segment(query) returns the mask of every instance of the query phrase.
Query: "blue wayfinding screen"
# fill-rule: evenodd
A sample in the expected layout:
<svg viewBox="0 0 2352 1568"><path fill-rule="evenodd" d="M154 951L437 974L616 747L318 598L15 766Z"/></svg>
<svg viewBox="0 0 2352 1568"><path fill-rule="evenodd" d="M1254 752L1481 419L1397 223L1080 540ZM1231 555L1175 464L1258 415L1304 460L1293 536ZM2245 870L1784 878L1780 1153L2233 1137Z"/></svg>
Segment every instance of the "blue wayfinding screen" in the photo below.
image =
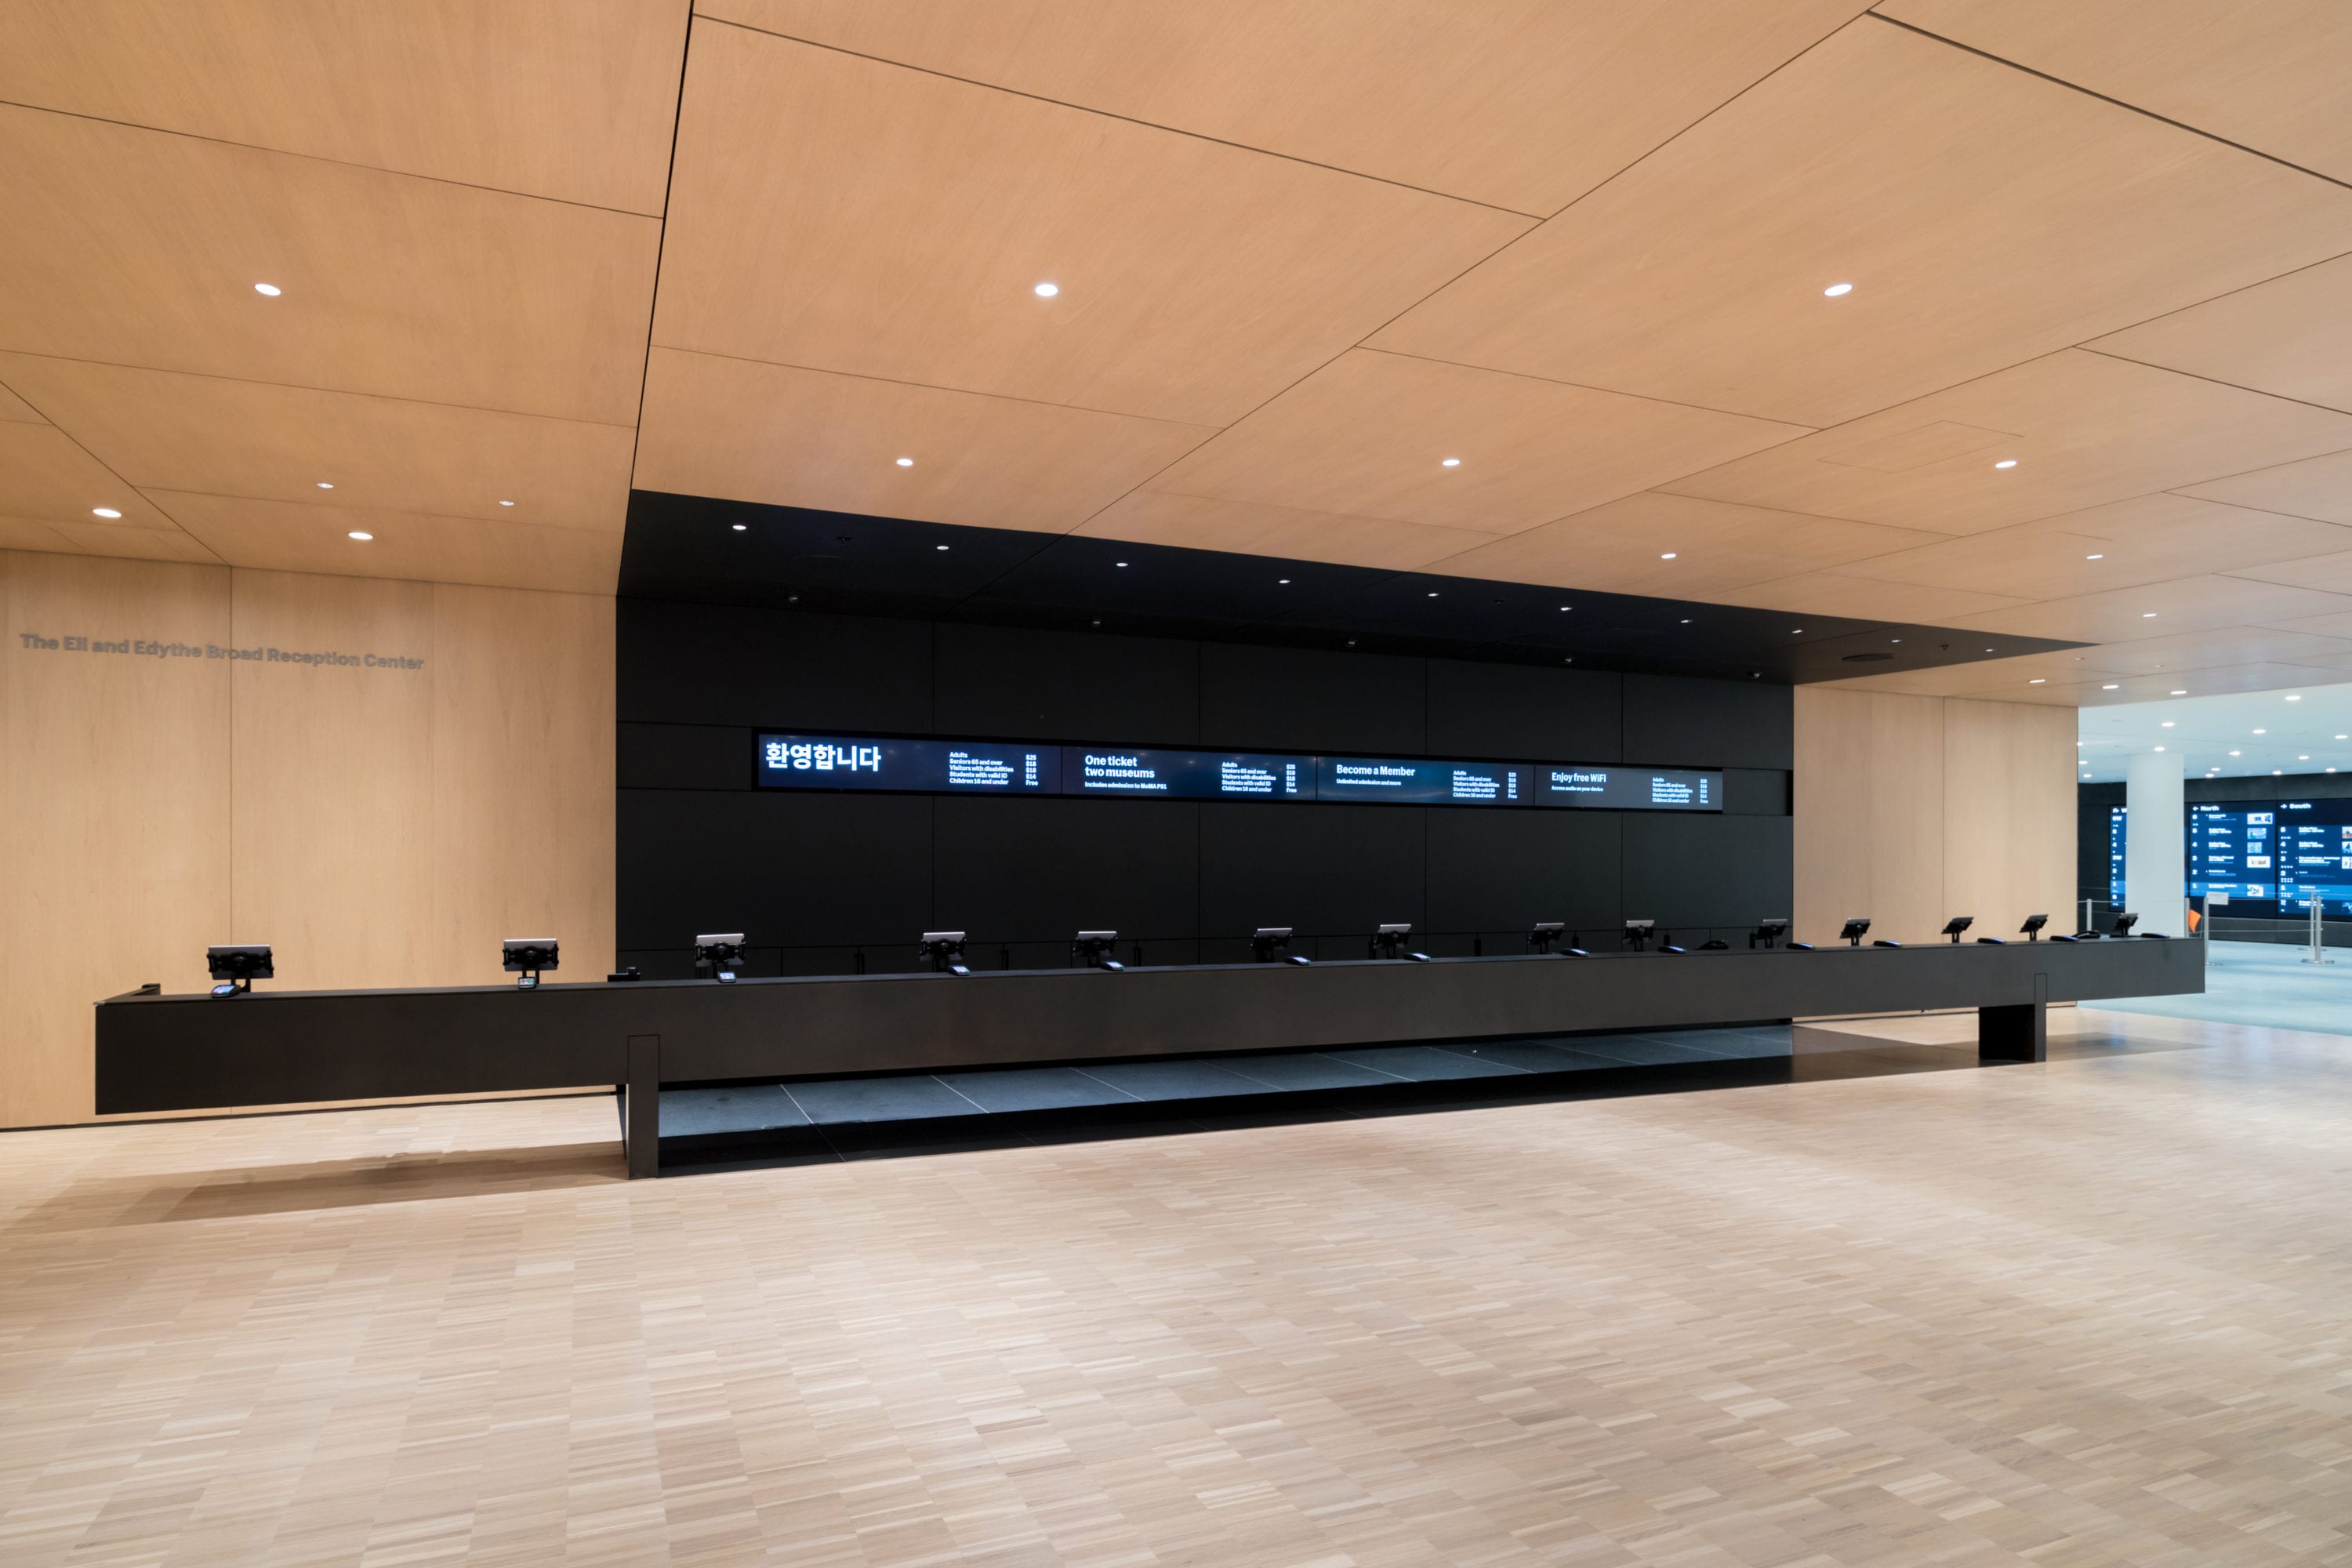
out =
<svg viewBox="0 0 2352 1568"><path fill-rule="evenodd" d="M1506 805L1528 803L1528 764L1325 757L1318 759L1316 798L1325 801L1363 801L1421 804Z"/></svg>
<svg viewBox="0 0 2352 1568"><path fill-rule="evenodd" d="M1269 799L1310 800L1315 798L1314 758L1306 756L1087 747L1064 746L1063 794L1076 795L1117 795L1189 799Z"/></svg>
<svg viewBox="0 0 2352 1568"><path fill-rule="evenodd" d="M969 742L885 740L794 733L762 733L758 740L758 783L766 787L813 789L1040 795L1059 793L1062 747L1049 745Z"/></svg>
<svg viewBox="0 0 2352 1568"><path fill-rule="evenodd" d="M1722 774L1711 770L1652 769L1620 765L1537 765L1539 804L1613 809L1722 810Z"/></svg>
<svg viewBox="0 0 2352 1568"><path fill-rule="evenodd" d="M808 790L1060 795L1202 800L1307 801L1721 812L1723 774L1718 771L1601 765L1237 752L1071 744L901 739L794 731L756 735L756 780L761 787Z"/></svg>

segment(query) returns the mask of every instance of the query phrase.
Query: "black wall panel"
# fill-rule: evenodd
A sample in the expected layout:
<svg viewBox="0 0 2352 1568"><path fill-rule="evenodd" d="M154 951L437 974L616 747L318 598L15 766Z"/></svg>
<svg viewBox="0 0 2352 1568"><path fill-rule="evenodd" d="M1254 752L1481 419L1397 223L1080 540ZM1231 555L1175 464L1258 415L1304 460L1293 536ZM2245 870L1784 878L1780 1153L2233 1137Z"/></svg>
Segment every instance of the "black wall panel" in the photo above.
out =
<svg viewBox="0 0 2352 1568"><path fill-rule="evenodd" d="M751 781L751 764L742 727L635 722L624 721L617 726L616 760L619 787L625 789L740 790Z"/></svg>
<svg viewBox="0 0 2352 1568"><path fill-rule="evenodd" d="M1623 882L1627 918L1651 918L1685 936L1703 927L1751 926L1758 918L1790 916L1793 903L1791 818L1640 813L1624 815Z"/></svg>
<svg viewBox="0 0 2352 1568"><path fill-rule="evenodd" d="M1290 925L1301 931L1367 937L1377 923L1402 921L1428 926L1425 900L1426 808L1396 806L1341 805L1302 807L1219 802L1201 804L1200 934L1205 939L1244 939L1258 925Z"/></svg>
<svg viewBox="0 0 2352 1568"><path fill-rule="evenodd" d="M1420 754L1426 752L1425 659L1319 650L1203 643L1200 646L1201 741L1205 745L1240 750L1349 750Z"/></svg>
<svg viewBox="0 0 2352 1568"><path fill-rule="evenodd" d="M937 626L936 731L943 735L1187 743L1196 738L1199 720L1198 647L1188 641L943 624Z"/></svg>
<svg viewBox="0 0 2352 1568"><path fill-rule="evenodd" d="M931 901L933 800L926 796L829 795L625 789L617 795L617 947L626 952L687 948L697 932L742 930L756 948L908 944L928 920Z"/></svg>
<svg viewBox="0 0 2352 1568"><path fill-rule="evenodd" d="M1564 762L1673 762L1676 757L1639 755L1624 750L1624 679L1617 674L1431 659L1429 668L1429 753Z"/></svg>
<svg viewBox="0 0 2352 1568"><path fill-rule="evenodd" d="M1114 929L1129 939L1191 939L1193 933L1199 862L1195 805L1179 802L939 797L937 803L936 879L930 918L939 928L970 930L975 942L1066 942L1077 929Z"/></svg>
<svg viewBox="0 0 2352 1568"><path fill-rule="evenodd" d="M1649 675L1626 675L1625 680L1624 761L1645 763L1790 770L1793 760L1793 708L1790 689L1758 681L1747 683L1689 679Z"/></svg>
<svg viewBox="0 0 2352 1568"><path fill-rule="evenodd" d="M1429 922L1433 931L1523 932L1538 921L1561 920L1573 928L1614 928L1623 917L1622 882L1622 813L1432 810L1429 815Z"/></svg>
<svg viewBox="0 0 2352 1568"><path fill-rule="evenodd" d="M648 973L684 973L696 931L740 929L750 933L753 973L905 970L921 929L968 929L975 964L1062 963L1077 928L1115 927L1152 963L1239 960L1255 925L1293 924L1310 956L1358 956L1374 923L1409 920L1430 952L1510 951L1534 921L1561 919L1600 942L1629 914L1662 919L1697 941L1712 927L1727 935L1790 907L1790 688L1264 646L622 600L619 610L618 949ZM757 791L751 781L752 734L761 726L1264 750L1724 766L1727 812L1722 816L1401 806L861 795Z"/></svg>
<svg viewBox="0 0 2352 1568"><path fill-rule="evenodd" d="M618 718L677 723L783 724L898 731L920 731L932 726L932 626L925 622L802 615L795 612L622 599L616 612Z"/></svg>

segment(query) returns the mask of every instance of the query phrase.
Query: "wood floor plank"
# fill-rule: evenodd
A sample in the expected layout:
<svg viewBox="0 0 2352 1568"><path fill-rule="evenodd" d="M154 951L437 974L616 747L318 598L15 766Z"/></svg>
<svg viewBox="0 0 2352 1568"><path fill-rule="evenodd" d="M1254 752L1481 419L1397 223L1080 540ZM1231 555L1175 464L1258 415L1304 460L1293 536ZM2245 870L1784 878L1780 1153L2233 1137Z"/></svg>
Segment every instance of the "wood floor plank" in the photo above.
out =
<svg viewBox="0 0 2352 1568"><path fill-rule="evenodd" d="M1784 1084L624 1182L610 1099L415 1106L0 1135L0 1563L46 1564L704 1564L1422 1568L1427 1564L1825 1568L2352 1563L2352 1229L2340 1184L2352 1161L2352 1040L2077 1010L2055 1016L2049 1064L1857 1077L1801 1050ZM1963 1028L1887 1025L1930 1040Z"/></svg>

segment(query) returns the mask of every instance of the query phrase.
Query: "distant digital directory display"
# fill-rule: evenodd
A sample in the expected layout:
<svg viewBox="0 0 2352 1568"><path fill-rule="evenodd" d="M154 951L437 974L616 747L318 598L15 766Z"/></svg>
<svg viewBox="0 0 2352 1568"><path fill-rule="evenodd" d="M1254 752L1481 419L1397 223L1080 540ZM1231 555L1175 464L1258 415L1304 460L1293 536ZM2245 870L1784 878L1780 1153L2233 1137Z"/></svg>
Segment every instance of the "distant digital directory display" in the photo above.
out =
<svg viewBox="0 0 2352 1568"><path fill-rule="evenodd" d="M1720 812L1723 774L1718 771L1584 764L1208 752L1087 744L906 739L802 732L761 732L756 736L755 773L761 787L809 790L1021 795L1204 800L1312 801L1411 805Z"/></svg>
<svg viewBox="0 0 2352 1568"><path fill-rule="evenodd" d="M1362 801L1406 804L1513 805L1528 801L1527 764L1341 757L1318 758L1317 798L1325 801Z"/></svg>
<svg viewBox="0 0 2352 1568"><path fill-rule="evenodd" d="M1185 799L1258 799L1310 800L1315 798L1314 758L1306 756L1067 746L1063 749L1063 793L1068 795L1118 795Z"/></svg>
<svg viewBox="0 0 2352 1568"><path fill-rule="evenodd" d="M764 787L938 793L1059 794L1062 749L1057 746L998 742L887 740L796 733L762 733L758 738L758 783Z"/></svg>
<svg viewBox="0 0 2352 1568"><path fill-rule="evenodd" d="M1719 771L1656 769L1616 765L1538 764L1536 769L1540 804L1618 809L1720 811L1723 778Z"/></svg>

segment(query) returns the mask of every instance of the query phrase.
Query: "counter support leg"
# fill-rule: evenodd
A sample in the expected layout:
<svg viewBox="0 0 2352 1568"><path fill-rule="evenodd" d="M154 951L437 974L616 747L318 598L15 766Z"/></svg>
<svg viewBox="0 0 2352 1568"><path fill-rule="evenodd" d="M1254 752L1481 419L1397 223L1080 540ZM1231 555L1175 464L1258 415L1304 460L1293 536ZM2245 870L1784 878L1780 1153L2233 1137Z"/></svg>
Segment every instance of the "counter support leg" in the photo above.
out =
<svg viewBox="0 0 2352 1568"><path fill-rule="evenodd" d="M2048 975L2036 973L2033 982L2033 1000L2028 1004L1979 1007L1979 1045L1980 1061L2038 1062L2046 1061Z"/></svg>
<svg viewBox="0 0 2352 1568"><path fill-rule="evenodd" d="M627 1081L622 1089L624 1142L629 1179L658 1175L659 1036L634 1035L627 1037Z"/></svg>

